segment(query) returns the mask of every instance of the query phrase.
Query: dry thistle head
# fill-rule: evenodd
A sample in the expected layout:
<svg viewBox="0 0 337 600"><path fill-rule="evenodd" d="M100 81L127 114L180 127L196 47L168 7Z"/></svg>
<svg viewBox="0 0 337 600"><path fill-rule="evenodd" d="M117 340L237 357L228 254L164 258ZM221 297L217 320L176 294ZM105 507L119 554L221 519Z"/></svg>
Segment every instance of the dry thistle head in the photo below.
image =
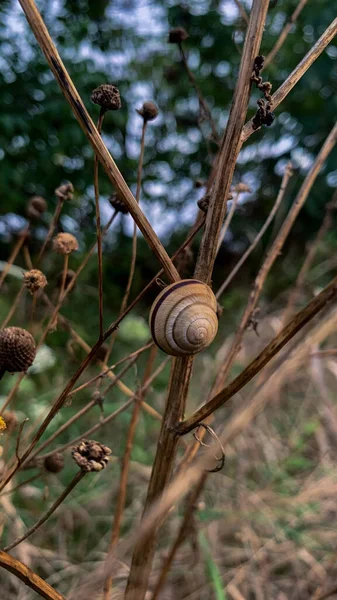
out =
<svg viewBox="0 0 337 600"><path fill-rule="evenodd" d="M78 250L78 243L76 238L72 234L66 233L60 233L53 239L53 249L56 253L65 255L77 250Z"/></svg>
<svg viewBox="0 0 337 600"><path fill-rule="evenodd" d="M72 200L73 196L74 190L73 184L70 182L66 182L66 183L62 185L55 189L55 194L57 198L60 202Z"/></svg>
<svg viewBox="0 0 337 600"><path fill-rule="evenodd" d="M63 455L59 452L56 452L55 454L48 456L44 459L44 468L49 472L53 473L57 473L61 471L64 467L64 459Z"/></svg>
<svg viewBox="0 0 337 600"><path fill-rule="evenodd" d="M47 207L47 203L45 199L43 197L39 196L33 196L28 201L26 213L29 219L34 219L36 220L40 218L42 214L46 211Z"/></svg>
<svg viewBox="0 0 337 600"><path fill-rule="evenodd" d="M169 37L168 42L171 43L180 43L187 39L189 36L185 29L181 27L176 27L178 28L174 28L169 31Z"/></svg>
<svg viewBox="0 0 337 600"><path fill-rule="evenodd" d="M26 288L32 295L38 292L39 290L44 288L48 283L46 278L44 274L40 270L36 269L31 270L24 273L24 284Z"/></svg>
<svg viewBox="0 0 337 600"><path fill-rule="evenodd" d="M109 201L112 207L117 211L123 213L121 214L126 214L130 213L123 199L116 193L115 193L110 196Z"/></svg>
<svg viewBox="0 0 337 600"><path fill-rule="evenodd" d="M76 274L74 270L68 269L66 274L65 283L65 289L67 289L67 288L76 276ZM61 271L56 277L56 284L58 288L61 288L63 279L63 271ZM72 287L73 291L76 285L76 281Z"/></svg>
<svg viewBox="0 0 337 600"><path fill-rule="evenodd" d="M12 430L13 431L16 426L18 421L16 416L14 412L10 411L8 411L3 414L3 418L6 424L6 429L9 434Z"/></svg>
<svg viewBox="0 0 337 600"><path fill-rule="evenodd" d="M92 91L91 98L92 102L99 105L100 107L106 111L111 110L117 110L121 108L121 104L120 93L117 87L111 84L103 84Z"/></svg>
<svg viewBox="0 0 337 600"><path fill-rule="evenodd" d="M19 327L9 327L0 331L0 371L17 372L25 372L32 364L35 358L36 352L36 347L35 342L31 334L26 330Z"/></svg>
<svg viewBox="0 0 337 600"><path fill-rule="evenodd" d="M111 453L111 449L104 445L96 441L83 439L79 444L72 449L72 456L77 465L84 471L89 472L100 471L106 467L108 463L108 457Z"/></svg>
<svg viewBox="0 0 337 600"><path fill-rule="evenodd" d="M158 107L152 102L144 102L142 108L140 109L136 109L136 112L141 116L142 116L145 122L153 120L158 116Z"/></svg>

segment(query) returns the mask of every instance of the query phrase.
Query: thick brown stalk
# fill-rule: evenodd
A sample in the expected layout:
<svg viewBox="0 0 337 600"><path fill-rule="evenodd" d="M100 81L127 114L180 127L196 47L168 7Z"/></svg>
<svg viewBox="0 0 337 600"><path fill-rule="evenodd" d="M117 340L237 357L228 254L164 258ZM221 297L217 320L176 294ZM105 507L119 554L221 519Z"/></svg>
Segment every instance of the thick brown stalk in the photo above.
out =
<svg viewBox="0 0 337 600"><path fill-rule="evenodd" d="M219 408L246 385L286 344L299 331L330 302L335 298L337 289L337 277L331 283L302 310L298 313L295 316L290 322L239 375L231 383L185 421L177 426L177 432L182 435L187 433L193 429L202 421Z"/></svg>
<svg viewBox="0 0 337 600"><path fill-rule="evenodd" d="M179 281L180 277L172 262L157 236L139 206L107 149L103 141L83 103L60 57L41 16L33 0L19 0L31 28L65 97L81 127L89 141L110 180L122 198L150 247L162 265L170 281Z"/></svg>
<svg viewBox="0 0 337 600"><path fill-rule="evenodd" d="M337 33L337 18L335 18L319 39L278 89L272 96L272 101L273 109L276 109L315 61L322 53L335 36ZM242 132L242 143L244 143L256 130L253 123L253 117L245 125Z"/></svg>
<svg viewBox="0 0 337 600"><path fill-rule="evenodd" d="M241 147L241 135L248 106L254 60L259 51L269 2L265 0L254 0L244 46L237 85L235 91L231 110L218 161L218 168L207 214L204 234L202 239L195 273L195 277L210 284L217 250L218 239L226 209L226 204L237 158ZM193 361L193 357L175 359L172 367L166 408L159 439L145 506L144 517L152 505L161 495L171 476L178 442L174 429L184 414ZM131 568L124 600L143 600L145 596L154 555L157 531L159 523L156 523L151 532L141 544L137 544L133 554Z"/></svg>
<svg viewBox="0 0 337 600"><path fill-rule="evenodd" d="M43 598L46 600L66 600L66 598L60 594L45 581L30 569L27 566L10 555L0 550L0 566L17 577L27 586L36 592Z"/></svg>
<svg viewBox="0 0 337 600"><path fill-rule="evenodd" d="M136 431L137 424L142 402L144 397L144 392L139 391L135 401L132 415L128 430L125 448L121 463L121 470L119 486L116 503L111 537L108 549L107 562L109 560L119 539L126 499L127 487L132 448ZM142 387L150 376L153 365L157 352L157 347L153 346L144 372ZM103 593L103 600L109 600L110 591L112 584L112 575L110 574L105 578Z"/></svg>
<svg viewBox="0 0 337 600"><path fill-rule="evenodd" d="M264 68L268 66L280 49L284 43L290 31L304 7L307 4L308 0L300 0L297 5L296 8L282 30L274 46L270 52L265 59Z"/></svg>

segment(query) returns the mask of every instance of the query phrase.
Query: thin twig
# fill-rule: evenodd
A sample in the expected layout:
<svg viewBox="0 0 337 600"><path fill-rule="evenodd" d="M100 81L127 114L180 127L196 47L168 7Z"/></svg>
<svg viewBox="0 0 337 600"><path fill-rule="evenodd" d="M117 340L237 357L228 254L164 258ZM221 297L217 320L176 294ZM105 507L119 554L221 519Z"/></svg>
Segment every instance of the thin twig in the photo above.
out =
<svg viewBox="0 0 337 600"><path fill-rule="evenodd" d="M221 230L218 241L217 247L217 251L218 253L221 246L227 232L232 219L234 215L237 204L239 198L240 192L236 192L233 199L230 210L229 211Z"/></svg>
<svg viewBox="0 0 337 600"><path fill-rule="evenodd" d="M274 46L270 52L266 57L264 63L264 69L269 65L284 43L292 27L296 21L299 15L309 0L300 0L296 8L286 23L279 36Z"/></svg>
<svg viewBox="0 0 337 600"><path fill-rule="evenodd" d="M10 270L10 269L14 262L18 254L28 235L30 230L30 225L28 225L22 232L19 237L9 257L5 267L0 276L0 290L3 283Z"/></svg>
<svg viewBox="0 0 337 600"><path fill-rule="evenodd" d="M16 576L18 578L26 585L35 591L43 598L46 600L66 600L66 598L60 594L45 581L30 569L27 566L10 555L0 550L0 566Z"/></svg>
<svg viewBox="0 0 337 600"><path fill-rule="evenodd" d="M41 249L38 255L36 262L37 266L40 262L45 252L46 248L50 241L53 235L58 222L60 217L64 202L61 198L57 197L57 203L55 211L51 221L47 235L44 241Z"/></svg>
<svg viewBox="0 0 337 600"><path fill-rule="evenodd" d="M62 493L52 505L45 513L32 527L27 530L25 534L18 538L13 542L5 547L3 550L7 552L14 548L33 534L39 527L43 525L46 521L60 505L79 482L86 475L86 471L80 469L75 476L66 488Z"/></svg>
<svg viewBox="0 0 337 600"><path fill-rule="evenodd" d="M10 321L15 312L20 300L25 288L25 287L24 283L19 290L15 298L7 315L1 325L1 329L5 328Z"/></svg>
<svg viewBox="0 0 337 600"><path fill-rule="evenodd" d="M98 256L98 281L99 303L99 338L103 338L103 276L102 253L102 236L100 215L99 196L98 163L99 165L97 154L95 154L94 161L94 186L95 200L96 222L96 233ZM101 134L103 122L106 110L102 107L101 107L97 125L97 130L99 134Z"/></svg>

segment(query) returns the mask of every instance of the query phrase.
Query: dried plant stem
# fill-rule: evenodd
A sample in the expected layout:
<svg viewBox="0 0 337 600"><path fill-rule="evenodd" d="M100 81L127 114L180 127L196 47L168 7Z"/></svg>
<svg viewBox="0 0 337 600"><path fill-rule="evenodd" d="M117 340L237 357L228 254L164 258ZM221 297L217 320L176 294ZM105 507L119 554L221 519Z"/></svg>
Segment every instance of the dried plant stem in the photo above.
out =
<svg viewBox="0 0 337 600"><path fill-rule="evenodd" d="M264 68L265 68L269 65L284 43L292 27L296 21L299 15L309 0L300 0L297 5L296 8L282 30L274 46L270 52L265 59Z"/></svg>
<svg viewBox="0 0 337 600"><path fill-rule="evenodd" d="M68 269L69 259L69 255L65 253L64 258L64 263L63 268L62 277L59 294L59 302L61 303L64 299L65 286Z"/></svg>
<svg viewBox="0 0 337 600"><path fill-rule="evenodd" d="M21 382L25 376L25 373L20 373L18 376L16 381L13 387L9 393L4 403L0 409L0 414L4 414L3 413L6 409L12 400L20 386Z"/></svg>
<svg viewBox="0 0 337 600"><path fill-rule="evenodd" d="M336 143L337 139L337 124L335 124L317 156L309 172L305 178L292 206L262 265L256 278L245 310L234 337L232 345L224 363L219 370L216 380L216 387L222 387L230 370L241 343L244 333L259 299L267 276L270 270L280 253L282 248L297 217L306 200L322 166ZM290 172L286 169L279 194L283 194L290 177Z"/></svg>
<svg viewBox="0 0 337 600"><path fill-rule="evenodd" d="M4 492L3 491L0 497L10 494L11 494L17 490L18 489L26 485L39 478L40 478L43 473L42 469L40 472L34 475L13 487L11 489Z"/></svg>
<svg viewBox="0 0 337 600"><path fill-rule="evenodd" d="M16 576L18 578L26 585L33 590L46 600L66 600L65 597L60 594L46 582L24 564L8 554L0 550L0 566Z"/></svg>
<svg viewBox="0 0 337 600"><path fill-rule="evenodd" d="M10 270L10 269L14 262L29 233L30 229L30 225L28 225L22 232L19 237L12 251L5 267L0 276L0 290L3 283Z"/></svg>
<svg viewBox="0 0 337 600"><path fill-rule="evenodd" d="M177 426L177 431L181 434L186 434L194 428L202 421L209 416L226 402L246 385L284 346L299 331L315 316L335 298L337 287L337 277L329 285L324 288L322 292L313 299L304 309L297 313L287 326L283 328L280 332L264 349L231 383L185 421Z"/></svg>
<svg viewBox="0 0 337 600"><path fill-rule="evenodd" d="M161 263L170 281L179 281L180 277L171 260L145 216L139 207L129 188L108 151L81 99L67 71L64 66L42 18L33 0L19 0L31 28L65 97L72 109L75 116L83 130L110 180L122 198L150 247Z"/></svg>
<svg viewBox="0 0 337 600"><path fill-rule="evenodd" d="M254 60L259 50L269 2L265 0L254 0L244 46L238 79L226 131L222 142L215 181L206 218L206 225L201 244L195 272L195 277L207 283L211 280L221 226L226 209L226 204L237 158L241 145L241 134L248 106L252 72ZM144 511L144 517L154 501L159 499L171 476L178 441L174 430L184 414L186 400L194 357L175 358L172 367L166 409L160 434ZM159 522L156 522L145 540L135 546L131 567L124 600L144 600L155 550L155 543Z"/></svg>
<svg viewBox="0 0 337 600"><path fill-rule="evenodd" d="M98 281L99 303L99 338L103 338L103 270L102 247L102 236L100 215L99 196L98 164L98 159L97 154L95 154L94 161L94 184L95 200L96 222L96 232L98 255ZM97 131L101 136L102 127L105 114L105 109L101 107L97 125Z"/></svg>
<svg viewBox="0 0 337 600"><path fill-rule="evenodd" d="M188 78L194 89L197 95L199 103L199 110L202 111L209 122L211 129L213 138L216 143L220 143L220 139L216 129L215 124L208 106L204 99L197 83L194 75L190 69L188 65L187 58L182 44L180 41L179 47L181 59L186 71Z"/></svg>
<svg viewBox="0 0 337 600"><path fill-rule="evenodd" d="M238 191L234 196L230 209L223 225L219 236L217 247L217 252L219 252L219 250L227 232L230 224L235 212L240 193Z"/></svg>
<svg viewBox="0 0 337 600"><path fill-rule="evenodd" d="M283 323L285 324L288 322L294 311L294 307L303 287L306 276L311 267L318 249L327 232L331 227L333 223L332 217L332 213L336 208L337 193L333 195L336 196L336 200L333 200L327 204L324 218L322 223L314 240L310 245L304 261L296 280L295 284L289 297L287 305L283 317Z"/></svg>
<svg viewBox="0 0 337 600"><path fill-rule="evenodd" d="M164 584L173 562L175 556L179 548L185 540L188 535L195 509L196 503L204 486L208 473L204 472L200 476L199 480L190 495L186 503L184 516L177 535L169 553L166 557L152 596L150 600L157 600L161 597L159 595L162 590Z"/></svg>
<svg viewBox="0 0 337 600"><path fill-rule="evenodd" d="M79 470L75 476L66 488L62 493L43 516L35 523L35 525L28 529L24 535L18 538L13 542L4 548L4 551L7 552L12 549L32 535L39 527L43 525L46 521L60 505L79 482L86 475L85 471Z"/></svg>
<svg viewBox="0 0 337 600"><path fill-rule="evenodd" d="M16 310L20 300L25 288L25 287L24 283L19 290L12 304L7 316L5 318L0 327L1 329L6 327L7 325L10 321Z"/></svg>
<svg viewBox="0 0 337 600"><path fill-rule="evenodd" d="M133 411L127 434L125 449L121 463L121 471L112 530L108 549L107 562L112 554L120 536L120 532L125 505L128 479L132 448L136 431L137 424L142 402L144 397L144 392L140 391L135 399ZM142 388L150 376L155 358L157 353L157 347L152 346L144 373ZM109 574L105 580L103 590L103 600L109 600L109 597L112 584L112 575Z"/></svg>
<svg viewBox="0 0 337 600"><path fill-rule="evenodd" d="M290 92L310 67L325 49L335 36L337 33L337 17L324 32L319 39L278 89L272 96L272 102L274 111ZM242 132L242 143L244 143L256 130L253 125L253 119L250 119L245 125Z"/></svg>
<svg viewBox="0 0 337 600"><path fill-rule="evenodd" d="M266 220L263 226L255 238L252 243L247 249L233 269L224 282L217 291L216 296L218 300L224 291L228 286L237 273L249 256L253 250L254 250L277 213L279 207L284 197L284 192L278 194L275 202L273 207ZM292 170L291 164L289 163L286 169ZM281 187L282 190L282 184Z"/></svg>
<svg viewBox="0 0 337 600"><path fill-rule="evenodd" d="M246 23L247 25L249 21L249 18L240 0L234 0L235 3L239 10L241 16Z"/></svg>
<svg viewBox="0 0 337 600"><path fill-rule="evenodd" d="M59 198L57 198L57 203L55 211L50 224L48 232L40 251L37 258L36 264L38 265L41 261L47 247L53 235L61 214L64 202Z"/></svg>

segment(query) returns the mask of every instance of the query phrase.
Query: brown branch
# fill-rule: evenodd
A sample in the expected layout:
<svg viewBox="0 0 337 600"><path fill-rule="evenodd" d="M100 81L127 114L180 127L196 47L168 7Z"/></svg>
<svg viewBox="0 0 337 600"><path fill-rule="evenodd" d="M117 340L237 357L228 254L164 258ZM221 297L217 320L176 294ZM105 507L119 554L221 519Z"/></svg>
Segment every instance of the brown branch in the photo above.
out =
<svg viewBox="0 0 337 600"><path fill-rule="evenodd" d="M95 202L96 224L96 232L98 255L98 282L99 304L99 338L103 338L103 269L102 246L102 237L100 213L99 198L98 161L98 157L95 152L94 163L94 184ZM106 110L101 107L97 125L97 130L100 136L101 135L102 127Z"/></svg>
<svg viewBox="0 0 337 600"><path fill-rule="evenodd" d="M284 43L292 27L296 21L299 15L309 0L300 0L296 8L282 30L274 46L270 52L265 59L264 68L265 68L269 65Z"/></svg>
<svg viewBox="0 0 337 600"><path fill-rule="evenodd" d="M337 17L325 31L319 39L295 68L284 82L272 96L271 100L274 111L290 92L310 67L325 49L335 36L337 33ZM242 144L257 130L254 126L253 119L250 119L245 125L242 132Z"/></svg>
<svg viewBox="0 0 337 600"><path fill-rule="evenodd" d="M246 12L240 1L241 0L234 0L234 1L238 8L241 16L246 23L247 25L249 21L249 17Z"/></svg>
<svg viewBox="0 0 337 600"><path fill-rule="evenodd" d="M290 322L239 375L231 383L185 421L177 426L177 432L181 435L185 434L192 430L195 426L209 416L231 398L239 391L283 348L285 344L330 302L335 298L337 287L337 277L331 283L302 310L298 313L295 316Z"/></svg>
<svg viewBox="0 0 337 600"><path fill-rule="evenodd" d="M36 265L40 263L47 246L51 239L60 217L64 202L65 201L57 196L57 203L56 208L49 227L48 232L37 258Z"/></svg>
<svg viewBox="0 0 337 600"><path fill-rule="evenodd" d="M3 283L20 250L26 239L29 233L30 225L28 225L23 231L20 235L13 249L7 262L5 267L0 276L0 290Z"/></svg>
<svg viewBox="0 0 337 600"><path fill-rule="evenodd" d="M89 141L110 180L122 198L150 247L161 263L170 281L179 281L180 277L171 260L136 201L119 170L112 158L83 103L60 57L41 16L33 0L19 0L31 28L65 97L81 127Z"/></svg>
<svg viewBox="0 0 337 600"><path fill-rule="evenodd" d="M0 566L20 579L24 584L32 589L36 592L43 598L47 600L66 600L66 598L60 594L45 581L25 565L10 555L0 550Z"/></svg>

